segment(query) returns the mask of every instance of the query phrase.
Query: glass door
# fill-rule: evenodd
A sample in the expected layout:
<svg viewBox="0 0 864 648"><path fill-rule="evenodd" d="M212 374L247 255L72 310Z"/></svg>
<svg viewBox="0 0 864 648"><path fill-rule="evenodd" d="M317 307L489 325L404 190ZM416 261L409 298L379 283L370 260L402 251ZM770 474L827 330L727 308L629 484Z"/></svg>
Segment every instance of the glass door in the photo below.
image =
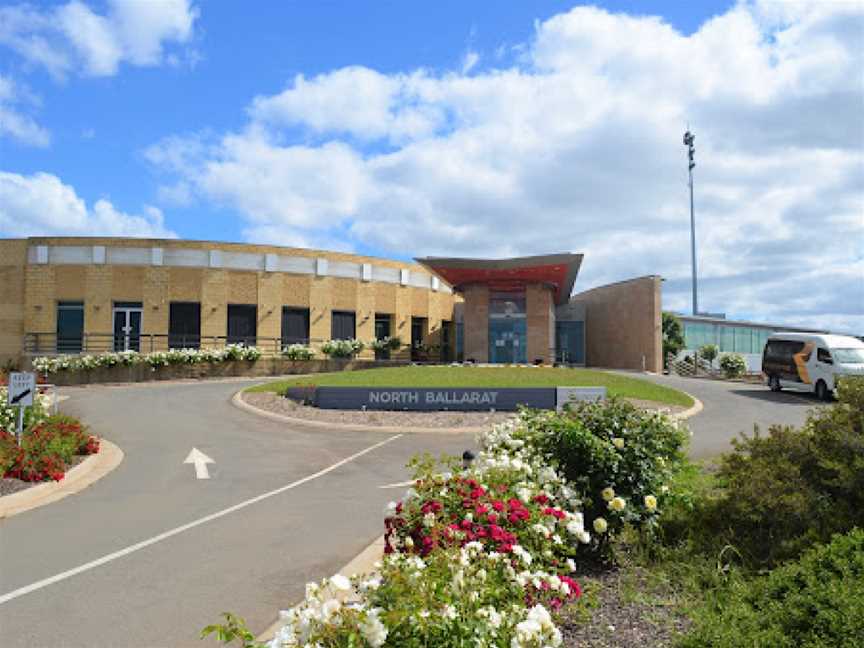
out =
<svg viewBox="0 0 864 648"><path fill-rule="evenodd" d="M142 319L142 306L140 302L117 302L114 306L113 314L114 318L114 351L140 351L140 338Z"/></svg>

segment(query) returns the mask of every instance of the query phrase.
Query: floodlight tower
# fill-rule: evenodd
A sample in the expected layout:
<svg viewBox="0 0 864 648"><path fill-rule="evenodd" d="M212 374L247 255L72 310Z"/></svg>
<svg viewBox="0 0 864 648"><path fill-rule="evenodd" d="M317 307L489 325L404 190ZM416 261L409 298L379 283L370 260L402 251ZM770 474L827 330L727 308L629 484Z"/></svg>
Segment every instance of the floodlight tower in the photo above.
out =
<svg viewBox="0 0 864 648"><path fill-rule="evenodd" d="M691 238L691 255L692 277L692 306L693 316L698 315L697 280L696 249L695 222L693 178L693 170L695 166L695 149L694 144L695 136L688 129L683 136L683 143L688 149L688 162L690 202Z"/></svg>

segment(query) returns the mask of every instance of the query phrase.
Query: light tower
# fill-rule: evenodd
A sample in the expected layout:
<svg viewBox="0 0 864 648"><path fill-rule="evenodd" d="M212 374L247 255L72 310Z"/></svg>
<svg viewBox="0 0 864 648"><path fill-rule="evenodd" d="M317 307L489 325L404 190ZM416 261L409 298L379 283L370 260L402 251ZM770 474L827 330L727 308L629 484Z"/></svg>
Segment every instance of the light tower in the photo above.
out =
<svg viewBox="0 0 864 648"><path fill-rule="evenodd" d="M688 163L690 202L691 240L692 291L692 315L699 315L697 291L696 239L695 228L694 196L693 183L693 170L695 166L695 161L694 157L695 153L694 143L695 137L688 129L683 136L683 143L688 149Z"/></svg>

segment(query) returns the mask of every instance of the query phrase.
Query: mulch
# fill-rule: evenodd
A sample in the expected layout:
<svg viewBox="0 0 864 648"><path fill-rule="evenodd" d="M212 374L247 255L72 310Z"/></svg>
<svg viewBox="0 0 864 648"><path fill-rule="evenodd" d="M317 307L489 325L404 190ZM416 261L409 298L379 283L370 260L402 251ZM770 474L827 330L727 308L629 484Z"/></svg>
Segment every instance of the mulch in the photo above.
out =
<svg viewBox="0 0 864 648"><path fill-rule="evenodd" d="M4 477L0 479L0 497L22 491L47 482L28 482L13 478L8 478ZM78 455L72 458L71 464L67 468L67 472L86 459L88 455Z"/></svg>
<svg viewBox="0 0 864 648"><path fill-rule="evenodd" d="M559 622L563 635L565 648L666 648L675 645L676 641L688 628L690 622L677 607L675 593L670 586L651 581L647 572L638 566L591 574L577 580L583 586L583 601L576 607L562 611L562 617Z"/></svg>

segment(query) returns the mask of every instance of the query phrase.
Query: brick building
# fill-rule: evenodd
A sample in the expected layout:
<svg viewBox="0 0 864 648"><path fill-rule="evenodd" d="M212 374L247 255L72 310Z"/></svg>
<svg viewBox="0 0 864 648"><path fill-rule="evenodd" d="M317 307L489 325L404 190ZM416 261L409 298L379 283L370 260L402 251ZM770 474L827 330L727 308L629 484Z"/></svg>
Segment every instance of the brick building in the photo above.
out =
<svg viewBox="0 0 864 648"><path fill-rule="evenodd" d="M583 256L570 254L502 260L420 259L413 263L332 252L274 246L153 239L34 237L0 240L0 362L19 361L22 356L132 349L144 352L173 348L223 345L227 342L244 342L274 353L289 343L317 345L326 340L356 337L364 341L398 335L404 346L395 356L423 360L532 363L557 361L580 365L660 370L660 277L643 277L570 296Z"/></svg>

